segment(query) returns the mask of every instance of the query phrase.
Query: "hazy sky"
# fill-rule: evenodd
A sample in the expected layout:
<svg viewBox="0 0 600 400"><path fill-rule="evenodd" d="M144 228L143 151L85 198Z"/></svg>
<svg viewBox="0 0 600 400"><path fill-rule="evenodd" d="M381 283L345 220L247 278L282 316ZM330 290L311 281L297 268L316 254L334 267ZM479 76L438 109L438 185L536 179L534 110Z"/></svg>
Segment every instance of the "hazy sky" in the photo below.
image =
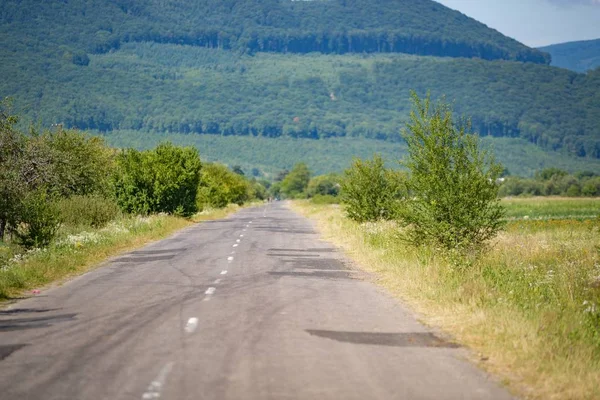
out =
<svg viewBox="0 0 600 400"><path fill-rule="evenodd" d="M457 10L525 44L533 47L578 40L596 39L600 38L600 0L435 0L449 7Z"/></svg>

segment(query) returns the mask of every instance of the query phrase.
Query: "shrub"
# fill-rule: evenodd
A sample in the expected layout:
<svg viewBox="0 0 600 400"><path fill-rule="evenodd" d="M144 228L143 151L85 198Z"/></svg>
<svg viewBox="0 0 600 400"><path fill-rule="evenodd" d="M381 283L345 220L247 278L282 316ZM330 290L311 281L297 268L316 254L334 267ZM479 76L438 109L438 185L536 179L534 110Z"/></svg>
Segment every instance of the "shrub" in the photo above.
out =
<svg viewBox="0 0 600 400"><path fill-rule="evenodd" d="M347 169L342 184L341 195L347 217L359 222L374 221L381 219L388 220L394 218L401 201L405 196L404 183L405 177L402 173L385 168L383 160L380 155L375 155L373 160L364 161L359 159L355 159L351 168Z"/></svg>
<svg viewBox="0 0 600 400"><path fill-rule="evenodd" d="M89 227L100 228L116 218L120 212L118 205L114 200L105 198L100 196L72 196L72 197L59 200L57 203L62 222L66 225L77 227L82 226Z"/></svg>
<svg viewBox="0 0 600 400"><path fill-rule="evenodd" d="M200 180L201 163L197 150L190 147L178 147L168 143L161 143L155 149L141 152L133 149L124 151L117 156L117 170L113 179L114 192L119 206L125 212L129 213L146 214L156 212L164 212L174 214L190 215L197 211L196 199Z"/></svg>
<svg viewBox="0 0 600 400"><path fill-rule="evenodd" d="M213 163L205 165L202 171L202 177L197 198L197 205L200 210L207 206L215 208L222 208L231 203L241 205L248 200L251 189L249 184L241 175L237 174L230 170L224 165Z"/></svg>
<svg viewBox="0 0 600 400"><path fill-rule="evenodd" d="M451 111L448 105L442 102L432 106L429 95L423 101L413 92L413 105L407 129L402 133L408 145L408 158L401 163L409 169L410 176L406 183L411 196L402 212L402 218L408 227L407 239L415 245L427 243L449 250L463 250L476 248L496 235L503 225L504 209L499 202L497 181L503 170L490 153L480 149L478 137L466 133L469 124L458 128L453 121Z"/></svg>
<svg viewBox="0 0 600 400"><path fill-rule="evenodd" d="M311 178L308 185L307 189L307 193L308 197L312 197L320 195L338 196L341 186L341 177L336 174L330 174L328 175L322 175Z"/></svg>
<svg viewBox="0 0 600 400"><path fill-rule="evenodd" d="M306 164L302 163L298 163L293 168L284 178L281 183L281 192L288 198L306 198L306 191L310 178L310 172Z"/></svg>
<svg viewBox="0 0 600 400"><path fill-rule="evenodd" d="M28 249L33 248L39 248L48 246L54 238L60 225L60 213L56 203L51 200L44 190L29 192L22 201L21 206L19 222L16 226L14 233L17 243L23 247Z"/></svg>

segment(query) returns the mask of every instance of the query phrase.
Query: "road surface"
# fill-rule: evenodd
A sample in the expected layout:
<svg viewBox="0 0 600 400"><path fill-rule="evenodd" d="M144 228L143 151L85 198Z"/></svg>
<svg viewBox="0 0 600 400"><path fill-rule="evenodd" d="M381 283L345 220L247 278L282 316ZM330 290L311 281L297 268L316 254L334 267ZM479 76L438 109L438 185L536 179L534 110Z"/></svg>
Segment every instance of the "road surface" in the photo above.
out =
<svg viewBox="0 0 600 400"><path fill-rule="evenodd" d="M105 265L62 286L46 290L35 297L23 300L0 312L0 396L1 400L196 399L510 399L510 394L465 359L465 350L437 336L418 322L404 307L350 267L332 245L320 240L309 221L287 209L279 202L242 211L228 219L198 224L164 240L113 259Z"/></svg>

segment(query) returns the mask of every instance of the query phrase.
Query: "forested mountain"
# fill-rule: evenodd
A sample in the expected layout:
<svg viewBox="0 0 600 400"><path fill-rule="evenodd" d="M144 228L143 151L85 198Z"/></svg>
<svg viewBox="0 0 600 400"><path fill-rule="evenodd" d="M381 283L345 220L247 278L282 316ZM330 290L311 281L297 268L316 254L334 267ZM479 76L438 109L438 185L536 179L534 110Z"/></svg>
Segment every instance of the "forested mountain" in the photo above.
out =
<svg viewBox="0 0 600 400"><path fill-rule="evenodd" d="M578 72L585 72L600 67L600 39L594 40L578 41L552 45L540 48L543 51L552 55L552 61L551 65L572 70Z"/></svg>
<svg viewBox="0 0 600 400"><path fill-rule="evenodd" d="M434 97L445 95L459 114L471 115L474 130L485 136L524 138L546 150L582 157L600 158L600 70L582 74L548 66L549 55L527 47L459 13L428 0L344 0L300 1L278 0L149 0L144 2L124 0L69 0L42 2L31 0L3 0L0 10L0 96L13 96L16 110L30 122L102 131L133 130L140 132L306 138L353 137L398 141L409 109L409 90L423 94L430 89Z"/></svg>
<svg viewBox="0 0 600 400"><path fill-rule="evenodd" d="M141 41L182 44L253 52L264 51L303 53L401 52L405 53L457 57L476 57L484 59L507 59L549 64L549 56L537 50L529 48L456 11L430 0L319 0L305 1L283 0L112 0L91 1L85 0L43 1L35 0L3 0L0 16L2 32L28 46L50 43L71 47L85 52L100 53L115 49L126 42Z"/></svg>

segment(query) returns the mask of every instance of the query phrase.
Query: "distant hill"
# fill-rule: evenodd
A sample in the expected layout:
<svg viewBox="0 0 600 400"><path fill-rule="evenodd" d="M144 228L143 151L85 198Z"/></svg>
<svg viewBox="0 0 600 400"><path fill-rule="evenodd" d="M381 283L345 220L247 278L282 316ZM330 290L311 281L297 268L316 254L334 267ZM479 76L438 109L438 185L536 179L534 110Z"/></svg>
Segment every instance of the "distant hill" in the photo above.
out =
<svg viewBox="0 0 600 400"><path fill-rule="evenodd" d="M413 89L423 96L429 89L434 97L445 95L459 114L471 115L474 130L484 136L524 139L547 152L561 151L564 155L600 159L600 70L585 75L549 66L549 54L527 47L455 11L429 0L325 0L303 1L279 0L71 0L67 1L3 0L0 10L0 97L13 96L17 111L34 123L55 124L104 132L128 130L154 136L178 134L318 139L344 137L398 142L410 108L409 91Z"/></svg>
<svg viewBox="0 0 600 400"><path fill-rule="evenodd" d="M184 44L249 52L265 51L297 53L319 52L328 53L399 52L413 54L458 57L474 57L491 60L505 59L548 64L550 60L547 54L527 47L458 12L430 0L317 0L305 1L283 0L105 0L90 1L82 0L56 1L21 0L3 0L0 12L0 33L28 46L35 46L45 42L93 53L108 52L128 42L150 41L161 43Z"/></svg>
<svg viewBox="0 0 600 400"><path fill-rule="evenodd" d="M551 65L572 70L578 72L585 72L600 67L600 39L593 40L570 42L552 45L540 48L539 50L549 53L552 57L552 61Z"/></svg>

